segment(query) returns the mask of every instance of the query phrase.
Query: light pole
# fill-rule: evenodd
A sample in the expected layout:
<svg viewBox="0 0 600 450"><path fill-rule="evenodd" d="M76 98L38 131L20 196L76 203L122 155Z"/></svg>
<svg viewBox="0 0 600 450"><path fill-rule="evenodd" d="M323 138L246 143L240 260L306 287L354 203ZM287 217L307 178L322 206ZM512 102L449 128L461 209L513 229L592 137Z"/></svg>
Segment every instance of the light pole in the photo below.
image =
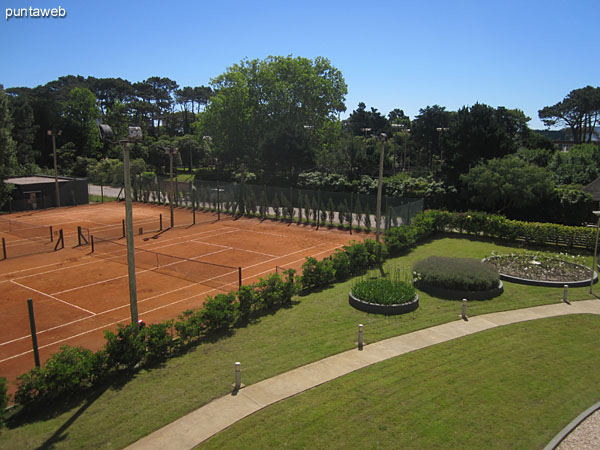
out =
<svg viewBox="0 0 600 450"><path fill-rule="evenodd" d="M52 137L53 158L55 181L56 197L57 207L61 206L59 186L58 180L57 165L56 146L56 142L55 137L57 133L52 131L48 129L47 134ZM59 129L58 133L59 137L63 132Z"/></svg>
<svg viewBox="0 0 600 450"><path fill-rule="evenodd" d="M136 284L135 265L135 258L133 236L132 205L131 192L130 164L129 157L129 144L142 140L142 132L140 127L128 127L128 137L117 142L122 143L123 151L124 179L125 194L127 255L130 301L130 306L132 326L138 329L138 314ZM98 124L101 140L110 142L114 135L110 126L102 124Z"/></svg>
<svg viewBox="0 0 600 450"><path fill-rule="evenodd" d="M173 156L178 153L178 148L168 148L164 148L165 153L169 155L170 163L170 191L169 195L170 213L170 218L171 228L174 227L174 209L173 204L174 200L173 195L174 195L173 176Z"/></svg>
<svg viewBox="0 0 600 450"><path fill-rule="evenodd" d="M380 242L380 226L381 210L382 188L383 169L384 161L384 157L385 143L387 139L387 135L385 133L381 133L380 138L381 147L380 152L379 170L378 185L377 198L376 221L376 242Z"/></svg>

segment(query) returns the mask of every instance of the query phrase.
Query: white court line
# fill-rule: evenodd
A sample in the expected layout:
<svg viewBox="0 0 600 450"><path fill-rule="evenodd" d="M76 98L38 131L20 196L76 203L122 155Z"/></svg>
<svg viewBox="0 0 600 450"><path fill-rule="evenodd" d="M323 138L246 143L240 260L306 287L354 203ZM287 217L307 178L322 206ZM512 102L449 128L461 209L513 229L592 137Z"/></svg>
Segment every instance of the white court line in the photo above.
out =
<svg viewBox="0 0 600 450"><path fill-rule="evenodd" d="M212 292L218 291L219 289L214 288L209 290L166 304L144 312L139 315L147 314L194 298ZM129 319L126 318L91 330L86 331L46 345L39 348L43 348L63 342L80 336L124 321ZM143 303L147 301L198 285L198 282L188 285L138 301L138 303ZM285 258L297 253L315 248L323 244L319 244L278 257L266 261L242 268L244 270L272 261L272 260ZM38 332L40 334L71 325L92 318L90 317L84 317L68 323L58 325ZM93 317L109 313L129 306L129 303L97 313L91 313ZM327 249L311 256L316 256L343 247L343 244ZM27 335L0 344L2 346L31 337ZM257 274L242 278L246 280L271 272L271 268ZM16 355L0 360L0 363L32 352L32 350ZM293 264L304 260L306 258L301 258L288 264Z"/></svg>
<svg viewBox="0 0 600 450"><path fill-rule="evenodd" d="M70 303L55 297L53 295L45 293L30 287L17 282L13 280L9 281L19 286L37 293L41 295L45 296L74 308L78 309L87 313L91 315L95 315L97 314L93 312L86 309Z"/></svg>

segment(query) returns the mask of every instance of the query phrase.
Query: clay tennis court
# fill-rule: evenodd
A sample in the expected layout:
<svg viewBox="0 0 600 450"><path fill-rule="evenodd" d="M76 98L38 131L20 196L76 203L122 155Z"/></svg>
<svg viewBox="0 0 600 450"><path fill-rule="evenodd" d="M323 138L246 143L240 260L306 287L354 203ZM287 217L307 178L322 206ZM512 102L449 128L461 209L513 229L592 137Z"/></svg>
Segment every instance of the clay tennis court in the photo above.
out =
<svg viewBox="0 0 600 450"><path fill-rule="evenodd" d="M113 202L15 214L2 216L2 220L11 219L26 229L51 225L53 237L50 242L50 231L41 230L41 243L5 231L0 233L5 239L8 259L0 261L0 313L4 321L0 333L0 375L11 381L34 366L27 303L28 298L33 298L41 363L64 345L85 347L94 350L101 348L104 342L103 331L130 322L129 295L125 240L122 236L122 222L125 212L123 203ZM192 211L185 209L175 209L175 227L168 229L170 212L168 207L134 203L133 214L136 254L136 274L139 317L147 323L175 318L185 310L200 307L206 296L237 289L241 267L242 283L249 284L281 267L299 269L307 256L323 258L353 239L363 239L366 234L350 235L346 232L330 229L245 218L234 220L229 216L197 212L194 226ZM94 253L89 245L79 245L77 227L83 227L84 241L94 234ZM19 248L35 245L44 252L17 257ZM53 252L61 229L63 230L64 248ZM160 231L160 214L164 225Z"/></svg>

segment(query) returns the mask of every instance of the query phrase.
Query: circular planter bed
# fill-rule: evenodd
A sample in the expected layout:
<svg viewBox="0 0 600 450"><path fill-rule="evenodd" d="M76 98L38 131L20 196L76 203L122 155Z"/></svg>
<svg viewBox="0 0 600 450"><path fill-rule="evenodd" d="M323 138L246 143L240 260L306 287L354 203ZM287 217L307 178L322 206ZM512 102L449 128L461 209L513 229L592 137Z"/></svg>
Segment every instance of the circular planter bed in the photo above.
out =
<svg viewBox="0 0 600 450"><path fill-rule="evenodd" d="M411 312L417 309L419 305L419 299L417 293L413 300L407 303L383 305L364 301L357 298L351 293L349 295L349 301L350 305L359 310L368 313L390 315L396 315Z"/></svg>
<svg viewBox="0 0 600 450"><path fill-rule="evenodd" d="M359 280L354 284L349 295L349 304L360 311L377 314L394 315L402 314L413 311L419 306L419 300L415 289L411 284L398 279L382 278L371 278Z"/></svg>
<svg viewBox="0 0 600 450"><path fill-rule="evenodd" d="M436 297L453 300L460 300L464 299L471 300L488 300L503 294L503 282L499 281L498 287L489 290L481 291L470 291L449 289L441 287L429 285L420 282L417 287L424 292Z"/></svg>
<svg viewBox="0 0 600 450"><path fill-rule="evenodd" d="M497 255L486 258L483 261L493 265L498 269L501 279L510 282L529 285L552 287L562 287L566 285L570 287L578 287L589 286L591 281L589 268L580 264L542 255L518 254L516 255ZM594 271L593 282L598 283L598 273Z"/></svg>

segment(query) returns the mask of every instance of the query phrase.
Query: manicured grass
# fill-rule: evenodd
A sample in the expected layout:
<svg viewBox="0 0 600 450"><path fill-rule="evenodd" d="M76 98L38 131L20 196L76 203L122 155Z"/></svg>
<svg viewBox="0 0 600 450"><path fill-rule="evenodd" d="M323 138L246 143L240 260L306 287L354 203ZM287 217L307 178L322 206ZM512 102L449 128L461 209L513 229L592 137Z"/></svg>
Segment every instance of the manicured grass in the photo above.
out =
<svg viewBox="0 0 600 450"><path fill-rule="evenodd" d="M112 202L116 201L116 197L108 197L106 194L103 199L101 195L91 194L89 194L89 202L92 203L108 202Z"/></svg>
<svg viewBox="0 0 600 450"><path fill-rule="evenodd" d="M127 383L110 386L91 401L74 401L70 408L55 414L41 414L16 428L5 430L0 436L0 447L35 448L51 441L57 448L72 448L123 447L156 429L230 391L235 360L243 363L244 384L251 384L308 363L352 348L356 340L357 324L364 323L365 341L370 342L455 320L460 312L459 302L438 299L419 292L420 306L415 312L400 316L387 317L363 313L347 305L352 280L317 293L297 298L297 305L262 317L246 327L234 330L233 336L214 342L204 343L185 355L170 360L163 367L139 372ZM491 255L492 251L508 253L520 250L505 244L457 237L445 237L424 244L405 256L389 261L386 266L410 270L415 261L433 255L445 255L480 258ZM493 300L469 303L469 314L474 315L557 302L562 300L562 290L505 283L505 292ZM569 289L569 300L589 299L588 288Z"/></svg>
<svg viewBox="0 0 600 450"><path fill-rule="evenodd" d="M594 381L600 367L600 343L597 338L600 316L584 315L552 318L500 327L411 353L368 367L267 408L235 424L199 447L209 449L229 449L306 448L329 449L339 448L468 449L542 448L565 426L582 411L600 399L600 385Z"/></svg>

